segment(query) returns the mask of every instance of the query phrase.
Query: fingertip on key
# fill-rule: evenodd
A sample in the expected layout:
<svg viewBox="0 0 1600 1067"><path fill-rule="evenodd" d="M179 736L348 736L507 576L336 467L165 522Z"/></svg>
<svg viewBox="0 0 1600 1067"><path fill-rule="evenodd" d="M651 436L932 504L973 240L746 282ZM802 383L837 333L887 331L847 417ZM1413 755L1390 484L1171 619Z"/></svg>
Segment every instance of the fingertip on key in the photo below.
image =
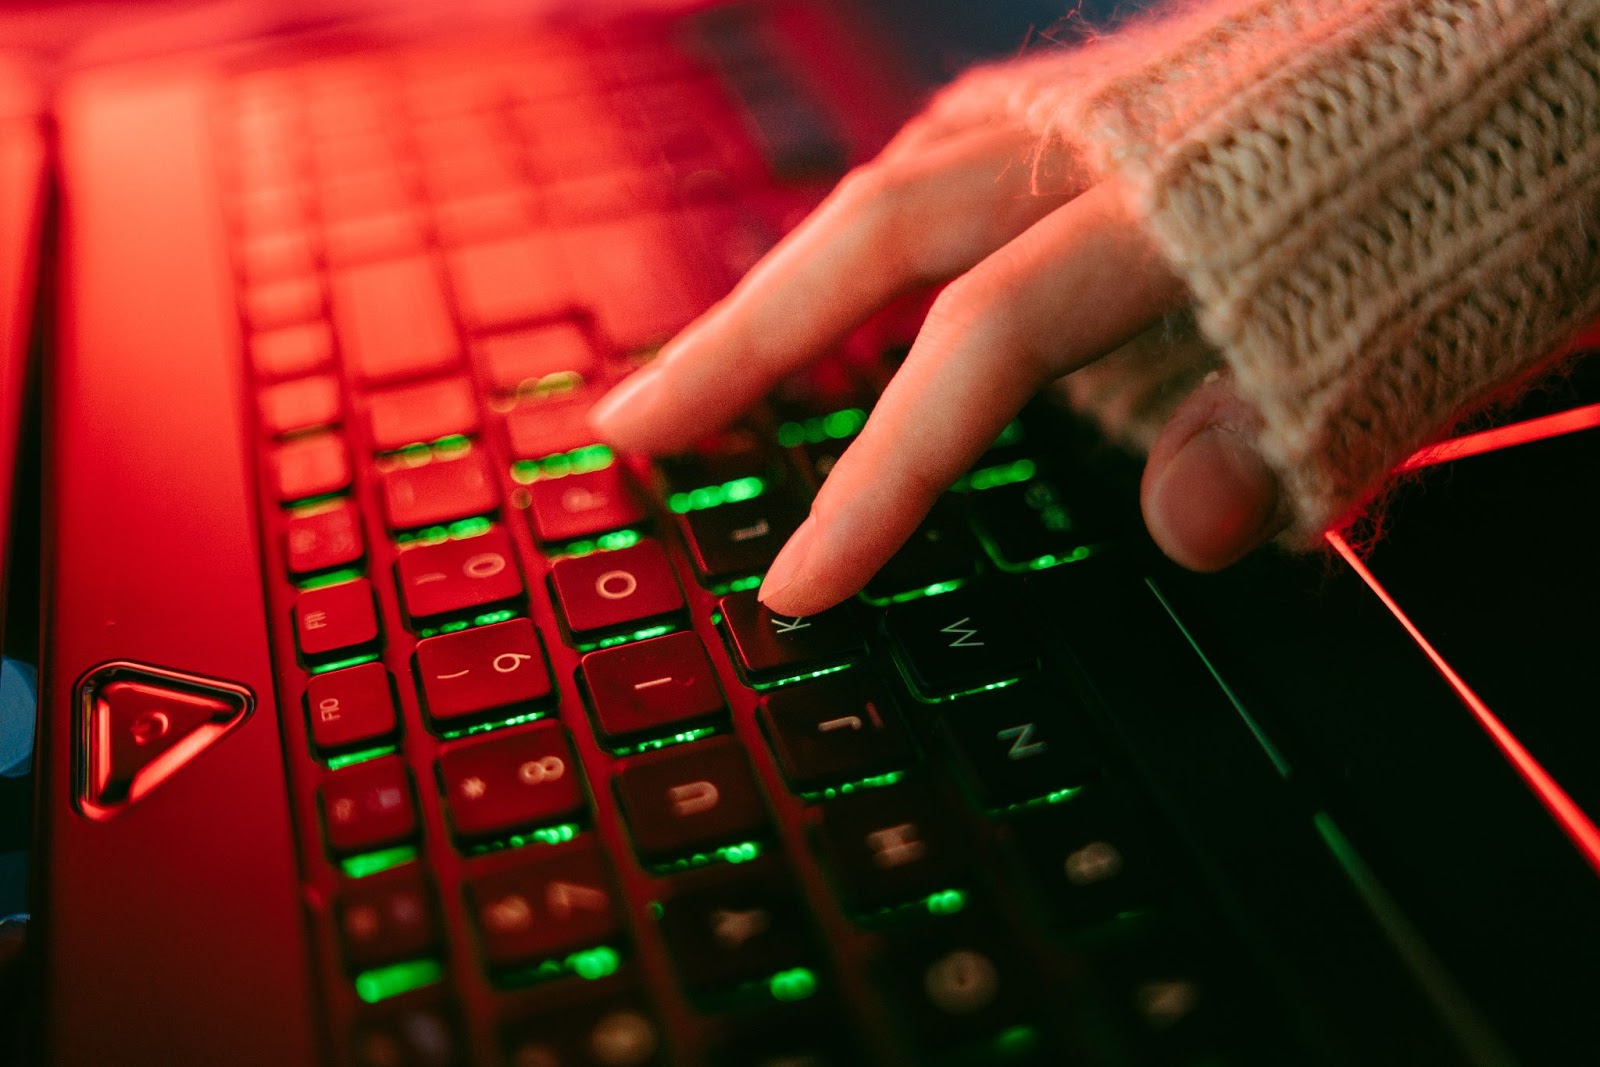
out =
<svg viewBox="0 0 1600 1067"><path fill-rule="evenodd" d="M642 369L612 389L590 412L588 418L589 425L600 437L623 450L636 450L643 446L661 374L659 368L653 366Z"/></svg>

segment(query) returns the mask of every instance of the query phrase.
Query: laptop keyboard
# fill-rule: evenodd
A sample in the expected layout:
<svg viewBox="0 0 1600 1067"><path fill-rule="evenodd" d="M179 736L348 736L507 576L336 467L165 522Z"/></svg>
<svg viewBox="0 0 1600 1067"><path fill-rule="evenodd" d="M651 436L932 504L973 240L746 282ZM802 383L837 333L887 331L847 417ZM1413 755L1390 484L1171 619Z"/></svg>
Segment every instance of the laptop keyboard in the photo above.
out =
<svg viewBox="0 0 1600 1067"><path fill-rule="evenodd" d="M769 19L745 11L276 62L238 74L218 101L218 143L261 451L260 482L283 731L330 1062L367 1065L1006 1063L1252 1063L1276 1038L1260 1018L1238 1025L1252 982L1180 857L1028 625L1027 573L1096 563L1117 523L1046 474L1034 424L1014 423L855 601L808 619L774 617L754 599L759 579L856 431L883 375L881 352L846 351L696 452L648 466L613 454L585 428L588 406L714 299L863 152L784 43L818 29L786 6Z"/></svg>

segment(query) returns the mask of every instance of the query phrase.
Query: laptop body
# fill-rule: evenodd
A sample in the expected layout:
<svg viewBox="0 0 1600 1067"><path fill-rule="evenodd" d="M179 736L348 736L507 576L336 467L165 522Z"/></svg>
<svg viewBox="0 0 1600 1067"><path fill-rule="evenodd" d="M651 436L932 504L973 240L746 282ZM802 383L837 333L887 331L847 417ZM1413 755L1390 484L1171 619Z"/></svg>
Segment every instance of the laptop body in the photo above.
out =
<svg viewBox="0 0 1600 1067"><path fill-rule="evenodd" d="M618 213L569 188L555 224L526 223L517 234L576 233L563 262L597 288L558 293L535 309L466 303L472 250L500 247L505 231L449 236L436 198L421 247L314 259L327 287L309 321L329 323L338 357L287 374L251 352L266 328L253 321L238 177L251 101L375 64L397 94L417 61L471 87L484 56L526 70L530 48L557 69L575 40L634 46L635 24L522 25L502 38L378 45L327 39L86 73L55 101L61 186L55 346L46 365L45 656L39 891L40 1056L58 1063L548 1062L936 1062L1046 1062L1098 1053L1107 1062L1564 1062L1581 1039L1563 1026L1593 987L1594 866L1586 854L1582 764L1546 781L1532 770L1580 748L1556 729L1537 744L1508 746L1352 568L1261 559L1216 580L1175 574L1125 532L1118 549L1040 567L1002 539L1021 493L1002 483L964 497L962 523L989 537L970 574L850 608L865 647L774 679L744 661L727 614L747 573L709 573L695 546L718 509L773 500L803 489L846 427L848 389L777 398L771 431L783 478L752 500L726 500L738 478L627 466L642 517L599 552L537 530L531 498L596 456L511 438L520 411L557 417L571 382L495 384L494 338L553 330L601 350L577 387L598 389L734 278L738 257L821 195L829 166L863 158L911 106L849 48L856 22L788 4L753 18L755 38L848 101L836 159L807 174ZM758 826L695 846L649 846L622 784L630 773L699 752L727 753L730 738L758 778ZM586 781L576 813L469 831L454 754L495 750L561 728ZM688 634L700 642L724 706L670 731L608 726L595 690L607 653ZM937 681L900 627L979 591L1036 617L1037 660L968 693ZM396 371L349 326L349 277L421 254L439 262L454 351ZM529 619L554 692L449 716L428 683L425 646ZM803 774L779 714L810 691L839 699L835 675L883 686L907 748L846 765L873 773ZM686 604L628 626L577 628L556 575L643 542L663 544ZM336 430L353 468L345 485L304 497L283 489L283 450L320 437L324 424L282 433L263 422L266 390L330 373L337 381ZM1475 557L1427 576L1451 530L1430 490L1414 526L1371 552L1373 585L1414 586L1399 608L1447 647L1446 587ZM510 540L520 590L472 608L419 609L406 562L502 534ZM767 971L706 978L678 915L790 921L804 932ZM466 377L483 405L473 430L381 448L372 410L401 390ZM397 721L371 744L323 743L313 685L374 664L388 674ZM617 216L676 220L669 297L627 291L581 254L619 231ZM499 487L490 504L426 525L396 519L390 486L462 458L489 454ZM416 824L377 847L347 847L330 836L343 781L395 766ZM371 899L420 899L435 924L430 943L399 955L365 956L351 919ZM366 542L355 565L292 571L290 527L350 505ZM376 599L380 639L308 649L310 605L363 581ZM546 951L504 945L519 901L545 902L547 925L579 920L594 892L607 893L608 933ZM1052 485L1110 485L1080 507L1126 532L1115 456L1053 466ZM1488 453L1447 466L1466 512L1529 481ZM949 863L898 886L874 880L871 858L919 843ZM1074 428L1034 412L1027 445L985 469L1085 446ZM1006 775L1041 744L1095 752L1091 770L1052 763L1048 787ZM1583 429L1518 444L1545 470L1582 470ZM1582 532L1593 512L1559 489L1545 521ZM1016 692L1028 692L1028 716L971 745L972 715L1017 715ZM1515 416L1584 409L1582 377ZM1155 857L1138 883L1106 878L1109 845L1118 857ZM1587 571L1577 550L1550 566L1579 605ZM729 31L663 21L640 36L675 42ZM850 831L874 841L865 880L838 847ZM1490 718L1535 727L1510 715L1523 673L1509 671ZM1496 650L1455 635L1462 681ZM554 108L559 94L496 105L507 116ZM1488 587L1516 591L1528 578L1509 564ZM1556 663L1557 692L1582 690ZM944 656L981 641L954 633ZM1115 886L1087 906L1074 892Z"/></svg>

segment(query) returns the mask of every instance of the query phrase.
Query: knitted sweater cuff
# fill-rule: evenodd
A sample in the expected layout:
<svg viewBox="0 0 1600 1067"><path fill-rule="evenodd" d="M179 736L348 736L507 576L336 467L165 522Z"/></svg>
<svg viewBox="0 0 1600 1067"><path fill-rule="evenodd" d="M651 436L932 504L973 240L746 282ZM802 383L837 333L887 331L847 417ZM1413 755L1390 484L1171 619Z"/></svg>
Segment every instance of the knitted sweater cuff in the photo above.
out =
<svg viewBox="0 0 1600 1067"><path fill-rule="evenodd" d="M1305 544L1370 500L1394 465L1499 388L1517 381L1600 308L1600 2L1533 3L1523 0L1216 0L1073 50L977 72L935 106L1021 121L1078 156L1093 175L1121 180L1145 226L1194 295L1197 323L1231 368L1239 392L1262 416L1261 454L1279 475L1295 517L1290 539Z"/></svg>

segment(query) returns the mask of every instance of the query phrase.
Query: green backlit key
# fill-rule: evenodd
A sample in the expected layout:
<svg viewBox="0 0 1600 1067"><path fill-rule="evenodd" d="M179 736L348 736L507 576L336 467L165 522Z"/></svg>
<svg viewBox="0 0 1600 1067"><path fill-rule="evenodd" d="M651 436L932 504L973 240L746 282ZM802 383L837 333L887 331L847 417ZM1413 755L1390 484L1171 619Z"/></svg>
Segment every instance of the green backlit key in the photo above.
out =
<svg viewBox="0 0 1600 1067"><path fill-rule="evenodd" d="M886 611L884 624L892 642L897 661L915 693L924 700L938 700L1012 682L1036 666L1035 645L1015 610L982 588L968 588L894 605Z"/></svg>

